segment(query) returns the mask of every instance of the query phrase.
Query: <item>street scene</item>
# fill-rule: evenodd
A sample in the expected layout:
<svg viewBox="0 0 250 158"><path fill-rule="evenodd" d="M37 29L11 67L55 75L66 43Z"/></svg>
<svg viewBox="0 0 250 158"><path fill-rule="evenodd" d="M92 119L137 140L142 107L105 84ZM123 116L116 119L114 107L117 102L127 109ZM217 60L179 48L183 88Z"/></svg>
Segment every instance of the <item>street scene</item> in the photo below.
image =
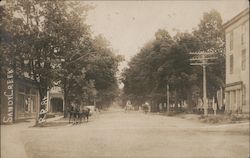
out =
<svg viewBox="0 0 250 158"><path fill-rule="evenodd" d="M250 87L249 32L249 1L245 0L231 1L198 1L194 0L180 1L100 1L26 0L0 0L1 29L0 60L0 137L1 143L0 158L7 158L250 158L250 114L249 91Z"/></svg>

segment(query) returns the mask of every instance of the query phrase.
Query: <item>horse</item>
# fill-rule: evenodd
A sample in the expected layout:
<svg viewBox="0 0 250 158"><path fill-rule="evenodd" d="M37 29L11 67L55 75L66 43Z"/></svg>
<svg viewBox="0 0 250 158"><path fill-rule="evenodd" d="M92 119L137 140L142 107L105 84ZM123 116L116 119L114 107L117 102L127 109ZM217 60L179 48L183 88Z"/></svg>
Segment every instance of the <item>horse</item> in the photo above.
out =
<svg viewBox="0 0 250 158"><path fill-rule="evenodd" d="M83 107L80 111L80 115L79 120L80 118L80 122L81 124L83 118L85 122L87 119L87 123L90 115L90 108L86 107Z"/></svg>
<svg viewBox="0 0 250 158"><path fill-rule="evenodd" d="M68 110L69 118L69 123L71 123L71 119L73 119L73 124L77 124L79 122L80 118L80 110L79 106L74 106L72 104Z"/></svg>

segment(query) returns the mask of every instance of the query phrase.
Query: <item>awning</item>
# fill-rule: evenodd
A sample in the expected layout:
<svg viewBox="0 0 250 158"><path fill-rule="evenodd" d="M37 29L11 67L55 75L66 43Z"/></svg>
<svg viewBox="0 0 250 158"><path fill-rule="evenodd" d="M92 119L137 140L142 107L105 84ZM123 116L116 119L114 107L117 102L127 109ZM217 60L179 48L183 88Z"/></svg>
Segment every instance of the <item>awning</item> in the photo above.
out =
<svg viewBox="0 0 250 158"><path fill-rule="evenodd" d="M243 84L241 80L240 82L236 82L228 84L226 84L226 86L225 91L229 91L242 89L242 84Z"/></svg>

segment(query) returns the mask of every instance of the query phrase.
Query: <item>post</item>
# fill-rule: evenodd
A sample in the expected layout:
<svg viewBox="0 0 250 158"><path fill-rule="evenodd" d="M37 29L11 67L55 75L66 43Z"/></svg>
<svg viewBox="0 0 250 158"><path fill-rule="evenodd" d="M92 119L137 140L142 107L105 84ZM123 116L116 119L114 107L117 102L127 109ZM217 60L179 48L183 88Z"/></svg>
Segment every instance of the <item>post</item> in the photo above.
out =
<svg viewBox="0 0 250 158"><path fill-rule="evenodd" d="M215 98L213 96L213 105L214 115L216 115L217 108L217 104L215 102Z"/></svg>
<svg viewBox="0 0 250 158"><path fill-rule="evenodd" d="M167 84L167 113L169 114L170 107L169 106L169 84Z"/></svg>
<svg viewBox="0 0 250 158"><path fill-rule="evenodd" d="M37 97L38 95L37 101L36 114L35 126L38 126L39 115L40 109L40 95L38 92Z"/></svg>
<svg viewBox="0 0 250 158"><path fill-rule="evenodd" d="M208 114L208 104L206 88L206 66L208 65L215 64L210 61L217 58L215 57L211 56L215 54L214 53L213 50L209 49L211 50L207 50L208 52L203 51L197 52L192 52L188 54L192 55L196 55L194 57L189 60L192 61L191 65L199 65L203 67L203 103L204 115L207 116Z"/></svg>
<svg viewBox="0 0 250 158"><path fill-rule="evenodd" d="M14 60L13 65L14 65L13 68L13 118L12 123L16 121L17 116L16 115L18 111L17 111L16 96L17 77L16 72L16 58L14 55L13 60Z"/></svg>
<svg viewBox="0 0 250 158"><path fill-rule="evenodd" d="M207 100L206 85L206 67L207 66L203 65L203 101L204 115L207 116L208 114L208 107Z"/></svg>

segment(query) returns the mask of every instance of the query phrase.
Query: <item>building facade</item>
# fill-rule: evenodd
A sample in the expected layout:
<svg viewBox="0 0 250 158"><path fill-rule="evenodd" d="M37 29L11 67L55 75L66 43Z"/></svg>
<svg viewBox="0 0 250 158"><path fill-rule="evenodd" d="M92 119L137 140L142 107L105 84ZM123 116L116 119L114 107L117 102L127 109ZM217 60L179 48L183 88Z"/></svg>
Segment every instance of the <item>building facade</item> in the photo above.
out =
<svg viewBox="0 0 250 158"><path fill-rule="evenodd" d="M38 88L33 80L26 78L19 77L15 75L13 69L7 69L7 74L5 78L1 78L0 83L0 92L1 100L0 98L1 112L1 124L4 123L12 123L18 120L29 118L35 118L39 107L40 100Z"/></svg>
<svg viewBox="0 0 250 158"><path fill-rule="evenodd" d="M230 20L224 24L225 35L226 41L226 77L225 100L225 111L231 113L249 113L249 85L249 66L250 68L249 59L249 7L243 11Z"/></svg>

